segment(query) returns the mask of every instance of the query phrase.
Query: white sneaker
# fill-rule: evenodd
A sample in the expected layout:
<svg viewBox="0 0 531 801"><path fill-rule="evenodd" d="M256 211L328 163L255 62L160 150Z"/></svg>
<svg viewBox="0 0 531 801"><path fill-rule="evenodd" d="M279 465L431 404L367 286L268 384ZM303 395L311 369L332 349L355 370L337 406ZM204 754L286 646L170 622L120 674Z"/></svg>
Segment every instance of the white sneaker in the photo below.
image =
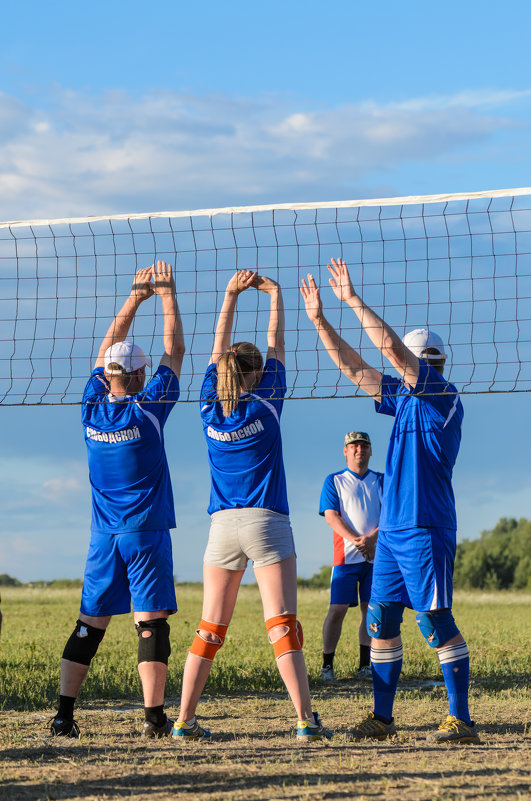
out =
<svg viewBox="0 0 531 801"><path fill-rule="evenodd" d="M335 677L333 667L329 666L321 668L321 681L328 682L335 682Z"/></svg>

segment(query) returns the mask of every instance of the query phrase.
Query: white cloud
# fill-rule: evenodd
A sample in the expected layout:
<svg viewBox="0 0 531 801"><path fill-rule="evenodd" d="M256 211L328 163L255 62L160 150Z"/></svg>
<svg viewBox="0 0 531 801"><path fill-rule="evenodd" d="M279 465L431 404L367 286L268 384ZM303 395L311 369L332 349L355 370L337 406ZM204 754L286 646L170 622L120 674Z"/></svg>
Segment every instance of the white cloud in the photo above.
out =
<svg viewBox="0 0 531 801"><path fill-rule="evenodd" d="M367 102L311 111L291 107L281 98L241 99L219 96L195 96L167 91L136 98L124 92L109 92L96 97L57 88L43 110L25 107L22 102L0 93L0 220L200 207L293 200L356 196L371 181L374 195L374 174L389 171L403 164L444 158L490 140L495 133L517 126L515 119L500 115L499 107L528 96L530 92L501 91L465 92L449 97L422 98L384 105Z"/></svg>
<svg viewBox="0 0 531 801"><path fill-rule="evenodd" d="M43 483L40 490L41 497L49 501L56 503L64 503L70 500L72 495L84 489L79 479L69 476L59 476L48 480Z"/></svg>
<svg viewBox="0 0 531 801"><path fill-rule="evenodd" d="M394 107L409 111L417 111L435 109L449 109L459 107L465 107L470 109L488 106L494 107L520 100L527 100L531 95L531 90L486 90L467 90L451 95L442 95L413 99L399 103Z"/></svg>
<svg viewBox="0 0 531 801"><path fill-rule="evenodd" d="M38 455L27 458L6 456L0 460L0 482L5 492L3 503L4 515L16 521L38 519L40 515L47 514L50 504L59 504L69 506L74 510L78 509L88 495L87 488L87 469L85 463L76 461L56 459Z"/></svg>

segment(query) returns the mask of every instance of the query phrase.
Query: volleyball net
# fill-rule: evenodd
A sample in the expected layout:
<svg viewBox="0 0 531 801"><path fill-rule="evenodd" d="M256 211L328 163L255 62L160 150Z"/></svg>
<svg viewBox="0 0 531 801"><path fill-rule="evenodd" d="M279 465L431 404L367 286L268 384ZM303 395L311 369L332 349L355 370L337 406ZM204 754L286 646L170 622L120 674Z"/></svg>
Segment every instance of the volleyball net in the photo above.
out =
<svg viewBox="0 0 531 801"><path fill-rule="evenodd" d="M372 345L351 310L337 301L328 284L327 264L333 256L346 259L356 291L401 335L415 327L433 327L441 336L448 350L446 376L465 394L530 391L531 387L531 188L469 194L217 209L178 212L0 223L0 403L5 405L78 404L105 332L130 291L135 271L161 258L173 264L187 350L181 376L181 401L197 401L227 280L236 269L248 268L273 277L282 287L286 312L287 398L349 398L363 393L340 373L321 346L314 327L307 318L299 289L302 278L311 272L321 289L325 314L335 328L376 369L390 368ZM265 352L269 308L264 294L250 289L239 297L232 339L253 341ZM162 310L155 297L141 304L128 337L153 357L154 370L162 353Z"/></svg>

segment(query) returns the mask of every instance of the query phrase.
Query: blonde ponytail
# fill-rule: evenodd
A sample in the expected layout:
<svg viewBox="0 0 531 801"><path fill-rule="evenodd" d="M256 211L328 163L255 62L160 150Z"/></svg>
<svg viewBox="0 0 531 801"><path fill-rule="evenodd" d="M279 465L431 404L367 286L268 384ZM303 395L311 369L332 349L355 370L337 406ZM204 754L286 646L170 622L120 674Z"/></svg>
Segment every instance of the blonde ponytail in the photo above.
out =
<svg viewBox="0 0 531 801"><path fill-rule="evenodd" d="M218 379L217 384L217 395L222 407L224 417L228 417L234 412L238 405L241 393L245 390L244 375L262 369L264 363L260 352L252 343L244 342L242 343L235 343L218 359L217 366Z"/></svg>

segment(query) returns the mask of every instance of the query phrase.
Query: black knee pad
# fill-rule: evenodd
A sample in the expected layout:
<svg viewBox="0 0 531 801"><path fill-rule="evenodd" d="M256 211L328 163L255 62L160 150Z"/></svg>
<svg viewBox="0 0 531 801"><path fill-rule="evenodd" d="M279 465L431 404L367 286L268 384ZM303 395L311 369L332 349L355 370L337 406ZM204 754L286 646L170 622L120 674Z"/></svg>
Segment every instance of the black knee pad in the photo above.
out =
<svg viewBox="0 0 531 801"><path fill-rule="evenodd" d="M96 653L101 642L105 634L105 629L99 629L89 625L78 619L76 623L76 627L66 644L62 658L74 662L88 666Z"/></svg>
<svg viewBox="0 0 531 801"><path fill-rule="evenodd" d="M136 625L137 633L139 638L138 651L138 663L145 662L160 662L167 665L171 650L169 637L170 631L170 627L165 617L146 621L141 621ZM145 632L150 632L146 637Z"/></svg>

